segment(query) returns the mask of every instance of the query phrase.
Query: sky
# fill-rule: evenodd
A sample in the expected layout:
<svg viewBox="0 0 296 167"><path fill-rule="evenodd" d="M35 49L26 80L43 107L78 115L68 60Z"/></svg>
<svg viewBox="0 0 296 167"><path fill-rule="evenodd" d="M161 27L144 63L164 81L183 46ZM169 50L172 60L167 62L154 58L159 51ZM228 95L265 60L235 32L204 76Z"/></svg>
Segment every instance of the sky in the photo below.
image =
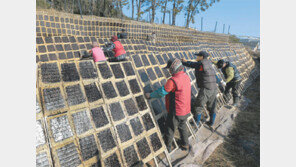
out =
<svg viewBox="0 0 296 167"><path fill-rule="evenodd" d="M214 31L216 20L217 22L217 28L216 33L223 33L223 24L225 24L225 29L224 33L228 33L228 28L230 24L230 33L239 36L247 36L260 37L260 0L220 0L220 2L216 3L211 7L205 11L200 13L195 16L195 24L190 23L190 27L194 28L201 29L201 19L203 16L203 31L208 31L212 32ZM176 26L185 26L185 12L183 11L177 15L176 22ZM159 8L157 11L155 23L160 23L162 19L162 14ZM123 13L131 18L132 13L131 6L130 8L124 7ZM144 13L141 18L147 19L149 14L148 13ZM165 23L169 25L169 18L167 13ZM187 4L188 0L185 0L184 4L188 5ZM172 5L169 5L169 8L172 9ZM142 8L145 9L146 7Z"/></svg>

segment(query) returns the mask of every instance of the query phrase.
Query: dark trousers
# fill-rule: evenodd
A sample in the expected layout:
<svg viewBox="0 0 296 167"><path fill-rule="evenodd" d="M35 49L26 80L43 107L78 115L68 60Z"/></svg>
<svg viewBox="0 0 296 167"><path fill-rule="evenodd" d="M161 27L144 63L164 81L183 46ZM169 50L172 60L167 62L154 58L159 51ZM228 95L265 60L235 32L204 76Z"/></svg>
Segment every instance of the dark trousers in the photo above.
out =
<svg viewBox="0 0 296 167"><path fill-rule="evenodd" d="M239 87L241 83L241 79L240 81L232 81L226 84L225 91L224 93L227 99L225 100L229 101L230 89L232 89L232 92L234 103L238 101L240 92L239 91Z"/></svg>
<svg viewBox="0 0 296 167"><path fill-rule="evenodd" d="M121 55L117 57L113 57L109 58L109 62L114 62L125 61L126 59L126 54L122 54L124 55Z"/></svg>
<svg viewBox="0 0 296 167"><path fill-rule="evenodd" d="M217 89L211 89L201 88L199 92L195 102L195 106L192 110L192 112L195 116L201 114L202 114L203 108L206 104L207 105L207 109L210 113L210 117L211 116L216 113L217 98L216 98L218 91Z"/></svg>
<svg viewBox="0 0 296 167"><path fill-rule="evenodd" d="M187 146L189 142L188 139L188 134L186 122L188 117L189 117L189 114L188 114L184 116L177 116L172 113L169 113L166 120L166 126L167 130L165 136L165 143L168 149L169 147L169 150L172 146L172 142L173 140L176 127L178 128L180 135L181 140L181 144L184 146Z"/></svg>

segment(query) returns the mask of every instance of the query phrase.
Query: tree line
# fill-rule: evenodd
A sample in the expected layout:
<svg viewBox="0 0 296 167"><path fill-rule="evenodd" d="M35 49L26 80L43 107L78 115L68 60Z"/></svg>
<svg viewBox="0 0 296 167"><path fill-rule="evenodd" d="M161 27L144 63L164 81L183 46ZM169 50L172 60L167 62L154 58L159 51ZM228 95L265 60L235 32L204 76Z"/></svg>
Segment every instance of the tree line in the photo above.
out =
<svg viewBox="0 0 296 167"><path fill-rule="evenodd" d="M36 6L42 8L53 8L62 11L77 14L89 15L93 15L105 17L109 17L128 18L123 13L122 8L126 7L132 11L132 15L131 19L139 21L142 20L143 13L149 13L150 23L154 23L158 10L162 15L162 23L165 24L165 20L168 16L172 20L171 25L176 25L176 18L178 14L183 11L185 12L185 27L188 28L191 23L195 23L194 17L201 12L205 11L209 8L215 3L221 0L160 0L36 0Z"/></svg>

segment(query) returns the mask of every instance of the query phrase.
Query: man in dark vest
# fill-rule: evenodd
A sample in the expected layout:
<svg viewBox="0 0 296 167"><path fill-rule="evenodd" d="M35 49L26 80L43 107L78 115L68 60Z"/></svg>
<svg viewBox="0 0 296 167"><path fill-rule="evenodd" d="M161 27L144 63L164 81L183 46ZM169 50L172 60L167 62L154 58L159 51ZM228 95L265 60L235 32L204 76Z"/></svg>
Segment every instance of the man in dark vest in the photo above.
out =
<svg viewBox="0 0 296 167"><path fill-rule="evenodd" d="M184 72L184 67L179 59L175 58L168 61L167 66L164 68L169 68L169 72L171 73L172 77L167 80L166 84L157 90L151 93L145 93L146 98L150 99L151 98L160 98L165 96L166 109L168 113L165 126L166 126L165 142L167 146L168 151L171 152L172 143L176 127L178 127L181 138L181 149L188 151L189 148L188 135L186 124L187 118L189 117L191 110L191 84L189 76Z"/></svg>
<svg viewBox="0 0 296 167"><path fill-rule="evenodd" d="M192 68L195 68L195 73L197 85L200 89L197 96L195 104L196 108L193 108L192 112L193 112L197 124L198 126L201 119L201 116L204 106L207 105L207 110L209 111L210 115L210 120L211 121L207 122L208 126L212 129L216 116L216 107L217 101L216 97L218 92L215 72L212 66L211 62L208 58L209 54L208 53L204 51L200 51L199 53L195 53L196 59L197 62L186 61L185 59L181 59L184 66Z"/></svg>
<svg viewBox="0 0 296 167"><path fill-rule="evenodd" d="M239 100L239 87L241 83L242 78L239 73L239 72L234 64L230 63L232 62L225 61L221 59L221 60L214 62L217 66L222 72L226 80L224 85L226 85L225 88L224 95L225 95L224 97L227 103L230 99L229 97L230 93L230 89L232 89L233 101L233 106L237 107Z"/></svg>
<svg viewBox="0 0 296 167"><path fill-rule="evenodd" d="M118 39L127 39L127 32L126 34L125 29L122 29L122 32L117 34Z"/></svg>

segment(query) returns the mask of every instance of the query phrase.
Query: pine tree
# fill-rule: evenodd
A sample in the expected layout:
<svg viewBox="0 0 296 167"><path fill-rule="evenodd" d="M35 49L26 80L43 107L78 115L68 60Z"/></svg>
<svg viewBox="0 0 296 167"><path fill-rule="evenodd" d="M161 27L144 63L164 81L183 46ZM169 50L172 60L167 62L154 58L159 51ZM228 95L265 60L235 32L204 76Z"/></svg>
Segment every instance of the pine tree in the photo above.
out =
<svg viewBox="0 0 296 167"><path fill-rule="evenodd" d="M173 0L173 4L172 15L172 25L175 25L176 21L176 18L177 14L181 12L183 8L183 4L181 4L185 1L183 0Z"/></svg>

